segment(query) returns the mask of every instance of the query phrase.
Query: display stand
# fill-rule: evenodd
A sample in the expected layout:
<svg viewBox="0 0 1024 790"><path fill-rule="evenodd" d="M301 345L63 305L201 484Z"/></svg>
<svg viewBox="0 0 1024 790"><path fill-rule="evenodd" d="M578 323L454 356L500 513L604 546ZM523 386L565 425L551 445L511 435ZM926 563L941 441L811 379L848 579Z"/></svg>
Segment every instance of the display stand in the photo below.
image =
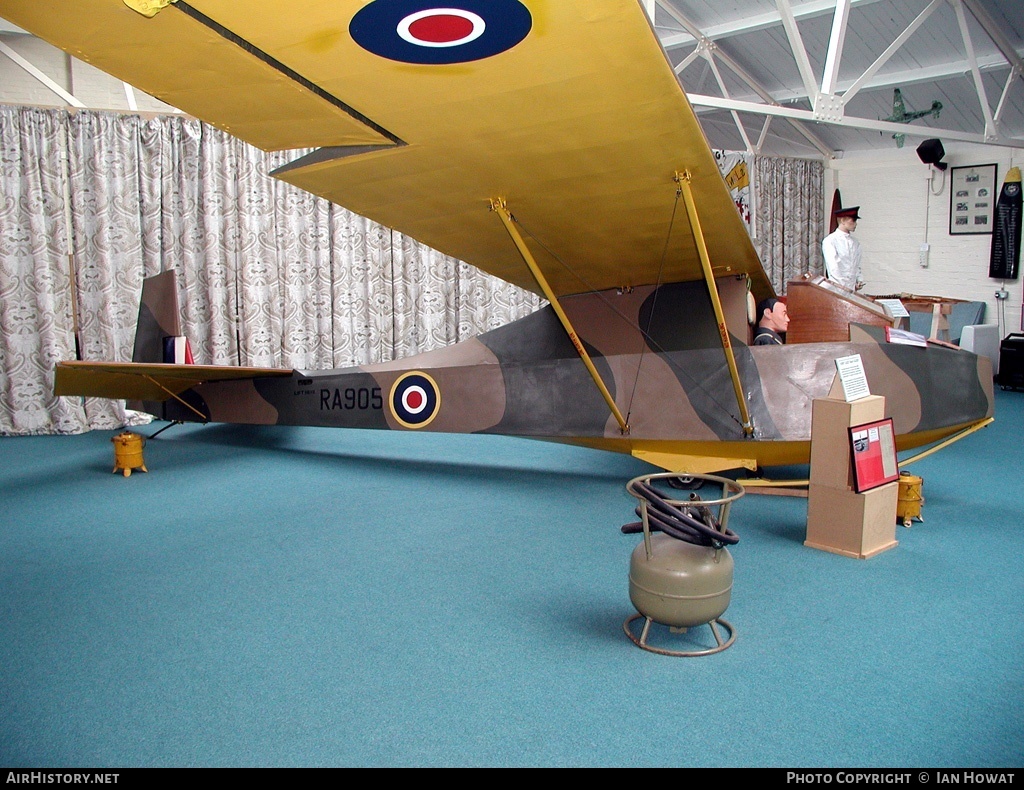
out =
<svg viewBox="0 0 1024 790"><path fill-rule="evenodd" d="M891 482L860 493L856 493L851 458L850 428L884 419L884 397L869 395L850 402L837 398L814 399L812 406L811 447L806 546L860 559L868 558L898 545L895 536L898 482Z"/></svg>

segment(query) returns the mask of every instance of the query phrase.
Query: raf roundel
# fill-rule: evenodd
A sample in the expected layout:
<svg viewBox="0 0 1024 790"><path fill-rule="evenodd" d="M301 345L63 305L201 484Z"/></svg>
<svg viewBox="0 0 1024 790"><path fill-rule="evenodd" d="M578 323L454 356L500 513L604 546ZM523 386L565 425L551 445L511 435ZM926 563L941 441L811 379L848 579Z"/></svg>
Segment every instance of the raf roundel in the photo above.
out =
<svg viewBox="0 0 1024 790"><path fill-rule="evenodd" d="M422 428L432 422L439 412L441 399L439 389L435 381L427 374L417 371L404 374L397 379L391 389L389 401L393 417L403 426L412 429Z"/></svg>
<svg viewBox="0 0 1024 790"><path fill-rule="evenodd" d="M423 0L375 0L358 11L350 22L349 31L356 43L370 52L393 61L420 64L452 64L484 59L508 50L524 39L532 28L532 16L520 0L457 0L446 6Z"/></svg>

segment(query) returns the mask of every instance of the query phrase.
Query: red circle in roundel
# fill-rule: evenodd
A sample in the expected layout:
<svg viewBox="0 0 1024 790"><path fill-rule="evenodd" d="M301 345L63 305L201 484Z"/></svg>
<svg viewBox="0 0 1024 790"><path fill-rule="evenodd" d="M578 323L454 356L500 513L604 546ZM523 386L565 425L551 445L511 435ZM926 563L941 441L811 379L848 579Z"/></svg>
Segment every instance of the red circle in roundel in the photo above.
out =
<svg viewBox="0 0 1024 790"><path fill-rule="evenodd" d="M412 36L421 41L436 43L442 43L458 41L467 37L474 31L474 26L472 21L461 16L438 13L415 21L409 27L409 32Z"/></svg>
<svg viewBox="0 0 1024 790"><path fill-rule="evenodd" d="M414 411L419 409L422 406L425 399L423 393L415 389L411 389L407 394L405 399L406 405L409 409Z"/></svg>
<svg viewBox="0 0 1024 790"><path fill-rule="evenodd" d="M428 374L418 371L410 371L398 377L392 386L389 397L392 416L404 427L414 429L421 428L431 423L440 410L441 396L437 384Z"/></svg>

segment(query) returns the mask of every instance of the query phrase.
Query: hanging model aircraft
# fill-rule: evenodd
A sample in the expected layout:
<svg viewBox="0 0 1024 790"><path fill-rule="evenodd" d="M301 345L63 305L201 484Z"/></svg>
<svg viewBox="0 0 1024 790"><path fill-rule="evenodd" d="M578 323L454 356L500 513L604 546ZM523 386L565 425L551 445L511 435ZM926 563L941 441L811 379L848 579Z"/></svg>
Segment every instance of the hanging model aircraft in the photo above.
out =
<svg viewBox="0 0 1024 790"><path fill-rule="evenodd" d="M56 7L33 0L0 0L0 15L139 88L264 149L318 148L277 172L281 178L546 297L551 304L531 316L459 344L398 361L331 371L244 369L194 365L70 362L57 365L56 393L160 401L165 419L508 434L630 453L665 469L694 473L804 462L809 458L811 401L828 394L839 357L860 354L873 393L884 395L902 449L932 443L988 421L994 408L989 360L956 349L889 344L878 330L852 328L856 342L749 347L748 301L773 292L686 98L638 0L448 0L439 6L420 0L69 0ZM160 313L165 300L155 299L140 312Z"/></svg>
<svg viewBox="0 0 1024 790"><path fill-rule="evenodd" d="M883 120L899 123L909 123L917 119L930 115L938 118L943 106L940 101L933 101L930 110L907 111L901 90L895 87L893 95L893 113ZM892 136L899 148L903 147L905 140L905 134L897 133Z"/></svg>

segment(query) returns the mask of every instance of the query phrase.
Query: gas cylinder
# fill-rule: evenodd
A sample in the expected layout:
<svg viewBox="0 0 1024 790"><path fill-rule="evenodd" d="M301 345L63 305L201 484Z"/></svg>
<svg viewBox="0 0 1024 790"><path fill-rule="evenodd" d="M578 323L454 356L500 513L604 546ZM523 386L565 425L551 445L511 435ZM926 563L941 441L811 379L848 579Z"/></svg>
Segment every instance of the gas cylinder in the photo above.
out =
<svg viewBox="0 0 1024 790"><path fill-rule="evenodd" d="M644 542L639 543L632 553L629 577L629 590L630 598L637 611L655 622L678 628L687 628L708 623L716 619L726 611L730 602L733 583L733 558L727 549L696 545L675 539L662 533L650 535L651 550L649 557Z"/></svg>

